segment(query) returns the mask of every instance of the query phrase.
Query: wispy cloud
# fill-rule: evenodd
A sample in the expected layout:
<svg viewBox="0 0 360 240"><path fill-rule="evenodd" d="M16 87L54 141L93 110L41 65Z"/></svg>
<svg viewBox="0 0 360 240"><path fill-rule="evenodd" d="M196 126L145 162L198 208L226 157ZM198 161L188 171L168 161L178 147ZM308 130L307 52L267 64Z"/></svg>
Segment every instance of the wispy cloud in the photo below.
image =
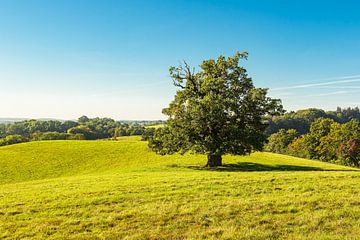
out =
<svg viewBox="0 0 360 240"><path fill-rule="evenodd" d="M360 93L360 91L347 91L343 90L341 91L337 91L325 93L314 94L306 95L301 95L297 96L294 98L294 96L287 96L281 99L283 99L301 99L305 99L315 97L320 97L336 95L351 94L356 93Z"/></svg>
<svg viewBox="0 0 360 240"><path fill-rule="evenodd" d="M320 88L323 89L360 89L360 86L326 86L322 87L318 87Z"/></svg>
<svg viewBox="0 0 360 240"><path fill-rule="evenodd" d="M360 82L360 75L355 75L351 76L347 76L335 78L333 78L325 79L329 81L323 82L316 82L304 84L295 85L282 87L276 88L272 88L271 91L291 90L292 89L310 88L317 87L333 85L336 85L348 83L353 83Z"/></svg>
<svg viewBox="0 0 360 240"><path fill-rule="evenodd" d="M347 94L355 92L353 91L337 91L333 92L327 93L318 94L308 95L304 97L316 97L327 96L336 95Z"/></svg>

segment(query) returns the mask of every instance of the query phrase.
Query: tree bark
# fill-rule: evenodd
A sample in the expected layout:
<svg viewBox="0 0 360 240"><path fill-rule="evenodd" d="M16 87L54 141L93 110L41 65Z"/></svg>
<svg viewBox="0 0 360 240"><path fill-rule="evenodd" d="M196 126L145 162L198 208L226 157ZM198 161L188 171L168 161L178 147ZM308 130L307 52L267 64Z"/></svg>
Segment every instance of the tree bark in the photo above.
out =
<svg viewBox="0 0 360 240"><path fill-rule="evenodd" d="M209 154L208 156L208 160L206 166L207 167L213 167L222 166L222 157L221 155Z"/></svg>

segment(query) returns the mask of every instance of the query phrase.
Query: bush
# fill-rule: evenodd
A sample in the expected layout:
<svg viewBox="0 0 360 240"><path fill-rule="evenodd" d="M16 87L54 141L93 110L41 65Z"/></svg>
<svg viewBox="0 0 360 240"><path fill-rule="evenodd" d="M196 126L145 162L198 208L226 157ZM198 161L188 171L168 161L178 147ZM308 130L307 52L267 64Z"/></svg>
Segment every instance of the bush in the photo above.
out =
<svg viewBox="0 0 360 240"><path fill-rule="evenodd" d="M96 136L94 132L88 127L83 125L78 125L80 126L74 127L68 130L68 133L71 134L75 135L80 134L87 140L92 140L96 139Z"/></svg>
<svg viewBox="0 0 360 240"><path fill-rule="evenodd" d="M359 167L360 159L360 140L358 139L352 139L345 143L340 147L339 153L339 157L341 161L344 165Z"/></svg>
<svg viewBox="0 0 360 240"><path fill-rule="evenodd" d="M28 139L20 135L10 135L5 137L1 139L0 140L0 146L2 146L14 144L23 142L27 142L28 140Z"/></svg>
<svg viewBox="0 0 360 240"><path fill-rule="evenodd" d="M79 134L68 134L67 140L86 140L85 136L83 134L77 133Z"/></svg>
<svg viewBox="0 0 360 240"><path fill-rule="evenodd" d="M291 142L288 146L288 153L293 156L297 157L306 158L309 156L307 149L305 136L300 136Z"/></svg>
<svg viewBox="0 0 360 240"><path fill-rule="evenodd" d="M156 129L154 128L145 128L143 133L142 136L141 140L143 141L147 141L151 138L152 138Z"/></svg>
<svg viewBox="0 0 360 240"><path fill-rule="evenodd" d="M269 137L268 142L265 146L265 150L267 151L284 154L288 152L288 145L298 136L298 132L294 129L284 130L286 129L280 129L279 132L273 134Z"/></svg>
<svg viewBox="0 0 360 240"><path fill-rule="evenodd" d="M40 138L40 140L66 140L69 134L65 133L53 132L45 132L45 134L44 132Z"/></svg>

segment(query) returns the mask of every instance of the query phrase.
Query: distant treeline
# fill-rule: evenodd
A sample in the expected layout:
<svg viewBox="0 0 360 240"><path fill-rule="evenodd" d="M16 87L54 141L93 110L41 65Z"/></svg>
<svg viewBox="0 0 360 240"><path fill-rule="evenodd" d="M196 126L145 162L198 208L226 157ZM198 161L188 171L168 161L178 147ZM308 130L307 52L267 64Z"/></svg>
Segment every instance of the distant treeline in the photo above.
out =
<svg viewBox="0 0 360 240"><path fill-rule="evenodd" d="M41 120L26 120L9 124L0 124L0 146L29 141L50 140L90 140L112 138L123 136L142 135L146 132L150 132L144 127L148 125L154 125L164 123L161 121L116 121L110 118L93 118L91 119L85 116L81 116L77 121Z"/></svg>
<svg viewBox="0 0 360 240"><path fill-rule="evenodd" d="M333 120L339 123L344 123L348 122L353 119L356 119L360 121L360 112L358 107L352 108L343 108L338 107L335 111L326 111L319 109L312 108L308 109L300 110L295 112L293 111L286 113L280 116L276 116L268 120L269 126L266 131L267 134L270 135L277 132L281 129L295 129L300 134L305 134L309 132L311 124L318 118L328 118Z"/></svg>
<svg viewBox="0 0 360 240"><path fill-rule="evenodd" d="M270 120L267 132L270 135L265 150L277 153L286 154L329 162L340 163L340 164L359 167L360 163L360 112L358 107L343 109L339 108L335 111L326 112L318 109L310 109L287 113L282 116L276 117Z"/></svg>
<svg viewBox="0 0 360 240"><path fill-rule="evenodd" d="M319 109L307 109L294 112L290 112L266 120L268 125L266 132L269 137L265 149L267 151L330 162L359 167L360 163L360 109L358 107L343 109L338 107L336 111L326 111ZM147 140L152 137L155 129L148 126L163 124L163 121L116 121L110 118L90 118L83 116L76 121L42 120L26 120L9 124L0 124L0 146L29 141L50 140L89 140L115 138L122 136L141 135L143 140Z"/></svg>

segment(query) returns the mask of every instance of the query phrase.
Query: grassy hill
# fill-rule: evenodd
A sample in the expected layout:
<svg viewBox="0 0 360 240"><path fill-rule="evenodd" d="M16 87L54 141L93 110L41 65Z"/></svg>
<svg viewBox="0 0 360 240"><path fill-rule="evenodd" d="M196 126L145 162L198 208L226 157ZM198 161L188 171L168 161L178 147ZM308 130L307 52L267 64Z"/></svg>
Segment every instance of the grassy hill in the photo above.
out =
<svg viewBox="0 0 360 240"><path fill-rule="evenodd" d="M0 238L19 239L27 238L44 239L185 239L315 239L356 239L360 234L360 183L360 172L355 169L292 157L268 153L255 153L247 157L229 156L224 157L225 166L212 170L202 168L206 160L205 156L197 155L187 155L159 156L149 151L145 142L141 142L138 138L130 137L115 141L50 141L25 143L0 148Z"/></svg>

